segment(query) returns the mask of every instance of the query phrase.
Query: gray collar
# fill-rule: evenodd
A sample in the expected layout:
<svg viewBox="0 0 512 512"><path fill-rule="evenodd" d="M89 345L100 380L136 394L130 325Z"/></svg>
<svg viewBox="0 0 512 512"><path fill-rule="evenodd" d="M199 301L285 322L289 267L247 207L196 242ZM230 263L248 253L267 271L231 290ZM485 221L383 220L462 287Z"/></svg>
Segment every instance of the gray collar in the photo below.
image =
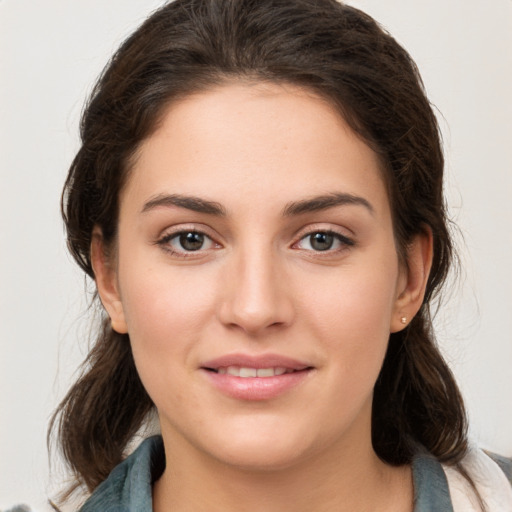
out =
<svg viewBox="0 0 512 512"><path fill-rule="evenodd" d="M81 512L152 512L152 483L159 478L165 467L165 459L163 443L161 436L155 436L147 439L124 461L115 468L108 477L94 492L79 511ZM441 464L431 455L420 453L414 458L412 466L414 487L414 512L453 512L447 480Z"/></svg>

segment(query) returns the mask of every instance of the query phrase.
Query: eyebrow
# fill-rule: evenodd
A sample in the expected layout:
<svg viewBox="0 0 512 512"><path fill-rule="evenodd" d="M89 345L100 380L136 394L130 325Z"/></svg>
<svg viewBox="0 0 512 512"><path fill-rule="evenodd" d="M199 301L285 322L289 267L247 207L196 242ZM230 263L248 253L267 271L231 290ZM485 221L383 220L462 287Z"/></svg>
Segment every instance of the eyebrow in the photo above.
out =
<svg viewBox="0 0 512 512"><path fill-rule="evenodd" d="M345 193L332 193L313 197L308 199L288 203L283 210L283 216L295 216L306 213L320 211L338 206L351 205L357 205L365 207L370 213L374 214L374 208L365 198ZM145 203L142 209L142 214L160 207L178 207L201 213L225 217L227 214L226 209L218 202L207 200L194 196L190 196L178 194L159 194Z"/></svg>
<svg viewBox="0 0 512 512"><path fill-rule="evenodd" d="M362 197L346 193L332 193L329 194L317 196L307 199L289 203L286 205L283 211L283 216L293 216L305 213L320 211L338 206L353 205L363 206L365 208L373 215L375 211L369 201Z"/></svg>
<svg viewBox="0 0 512 512"><path fill-rule="evenodd" d="M191 210L196 212L220 216L226 216L226 209L219 203L203 199L198 197L175 194L166 195L164 194L160 194L145 203L142 209L142 214L160 207L170 207L174 206Z"/></svg>

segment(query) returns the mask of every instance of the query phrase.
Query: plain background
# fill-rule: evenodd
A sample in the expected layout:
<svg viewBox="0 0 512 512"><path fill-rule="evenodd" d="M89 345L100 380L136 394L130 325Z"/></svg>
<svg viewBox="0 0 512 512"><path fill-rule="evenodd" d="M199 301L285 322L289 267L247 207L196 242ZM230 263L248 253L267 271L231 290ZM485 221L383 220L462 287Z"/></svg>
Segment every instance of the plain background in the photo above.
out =
<svg viewBox="0 0 512 512"><path fill-rule="evenodd" d="M162 1L152 0L0 0L0 493L0 510L22 501L41 511L46 510L45 498L60 481L59 469L49 478L45 436L48 418L70 383L73 373L87 351L88 299L84 280L66 253L59 207L60 191L71 160L78 147L78 121L84 100L101 68L119 44ZM375 16L410 52L421 70L429 97L437 107L445 141L447 164L447 196L451 215L461 229L459 244L464 266L461 284L451 287L451 297L437 318L439 342L459 381L469 409L473 439L482 446L512 456L512 100L512 0L352 0L352 4Z"/></svg>

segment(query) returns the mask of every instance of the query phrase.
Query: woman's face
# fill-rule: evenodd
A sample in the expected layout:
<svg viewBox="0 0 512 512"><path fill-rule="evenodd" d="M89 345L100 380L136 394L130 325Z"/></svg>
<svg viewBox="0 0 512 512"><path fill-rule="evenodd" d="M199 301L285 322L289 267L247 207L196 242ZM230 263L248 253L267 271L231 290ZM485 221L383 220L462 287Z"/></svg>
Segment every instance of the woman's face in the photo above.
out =
<svg viewBox="0 0 512 512"><path fill-rule="evenodd" d="M399 265L386 189L376 155L352 131L331 106L312 94L291 86L231 83L172 104L155 133L143 143L121 196L116 260L105 264L93 244L93 256L101 296L116 330L129 333L138 373L157 408L166 447L176 459L193 455L245 468L283 468L340 449L370 446L371 394L385 355L390 332L402 329L401 316L410 316L410 277Z"/></svg>

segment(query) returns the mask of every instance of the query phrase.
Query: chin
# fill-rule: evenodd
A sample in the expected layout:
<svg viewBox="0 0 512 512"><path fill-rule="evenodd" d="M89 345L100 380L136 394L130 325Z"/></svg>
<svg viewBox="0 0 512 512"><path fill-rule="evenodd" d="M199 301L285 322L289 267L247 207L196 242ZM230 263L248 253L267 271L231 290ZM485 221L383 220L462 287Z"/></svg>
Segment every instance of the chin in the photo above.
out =
<svg viewBox="0 0 512 512"><path fill-rule="evenodd" d="M263 424L246 430L242 432L230 431L229 436L222 435L217 438L216 442L208 447L204 446L216 460L222 463L247 471L271 471L285 469L295 465L307 455L311 449L306 437L298 432L294 435L290 428L267 428Z"/></svg>
<svg viewBox="0 0 512 512"><path fill-rule="evenodd" d="M302 458L302 452L297 446L291 447L281 447L272 440L263 444L253 443L249 446L233 446L229 447L216 457L219 462L245 472L269 472L283 470L290 468L299 463Z"/></svg>

